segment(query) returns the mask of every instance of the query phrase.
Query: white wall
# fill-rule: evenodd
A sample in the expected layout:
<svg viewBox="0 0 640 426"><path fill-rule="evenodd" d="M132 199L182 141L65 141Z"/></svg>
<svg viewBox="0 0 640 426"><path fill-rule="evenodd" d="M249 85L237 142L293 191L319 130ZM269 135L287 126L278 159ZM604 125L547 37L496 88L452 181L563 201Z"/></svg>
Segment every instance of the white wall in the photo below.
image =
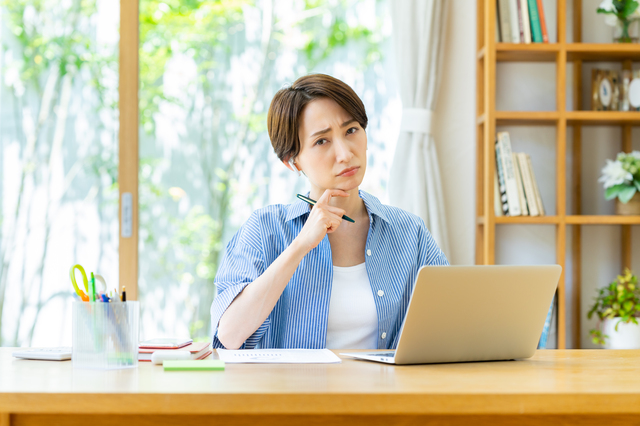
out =
<svg viewBox="0 0 640 426"><path fill-rule="evenodd" d="M451 264L473 264L475 245L475 102L476 2L468 0L449 0L450 6L442 82L436 107L437 123L434 131L442 173L451 250L450 258ZM592 347L588 333L596 321L586 319L586 314L598 287L608 284L620 271L620 228L615 226L583 226L582 263L581 331L582 347ZM496 104L498 110L555 110L555 63L499 63L496 75L497 83ZM582 214L614 214L614 203L604 200L602 187L597 181L606 158L613 158L621 149L621 131L615 127L583 127ZM555 262L555 230L553 226L527 225L498 225L496 233L496 262L502 264L538 264ZM514 151L530 153L548 215L555 213L555 146L556 130L555 126L545 127L510 126L497 128L510 132ZM583 0L583 42L611 42L611 28L605 25L603 16L595 13L600 0ZM586 63L583 67L583 109L589 109L590 78L591 68L619 69L620 65L612 63ZM572 295L570 250L567 254L567 347L574 347L571 339L572 313L570 304ZM551 40L556 40L556 1L544 0L544 7ZM640 271L640 237L634 229L633 245L635 249L632 265L636 271ZM567 109L575 109L571 103L572 68L569 64L567 71ZM633 149L640 149L640 132L633 131ZM569 9L567 16L570 25L572 13ZM568 180L567 187L569 200L571 184ZM571 128L567 135L570 150ZM569 201L567 212L573 207ZM570 26L566 34L572 35ZM569 157L567 167L572 164Z"/></svg>

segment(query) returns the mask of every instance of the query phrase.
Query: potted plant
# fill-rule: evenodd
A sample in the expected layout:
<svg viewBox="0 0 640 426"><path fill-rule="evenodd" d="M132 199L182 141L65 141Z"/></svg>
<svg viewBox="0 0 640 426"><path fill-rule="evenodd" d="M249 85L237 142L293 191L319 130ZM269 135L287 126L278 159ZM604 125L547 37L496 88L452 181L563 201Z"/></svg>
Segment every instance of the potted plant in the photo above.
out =
<svg viewBox="0 0 640 426"><path fill-rule="evenodd" d="M627 43L638 42L638 19L640 19L640 10L638 7L638 1L634 0L603 0L597 9L597 13L606 14L605 23L614 27L614 42Z"/></svg>
<svg viewBox="0 0 640 426"><path fill-rule="evenodd" d="M604 183L605 193L605 198L609 200L617 198L616 209L617 214L626 215L636 215L640 214L640 176L640 151L634 151L630 153L620 152L615 161L607 160L607 164L602 170L602 175L598 181Z"/></svg>
<svg viewBox="0 0 640 426"><path fill-rule="evenodd" d="M593 343L603 345L607 349L640 349L640 326L637 319L640 315L640 291L637 277L627 268L624 273L606 287L599 289L595 302L587 314L589 320L595 313L599 320L597 326L590 331Z"/></svg>

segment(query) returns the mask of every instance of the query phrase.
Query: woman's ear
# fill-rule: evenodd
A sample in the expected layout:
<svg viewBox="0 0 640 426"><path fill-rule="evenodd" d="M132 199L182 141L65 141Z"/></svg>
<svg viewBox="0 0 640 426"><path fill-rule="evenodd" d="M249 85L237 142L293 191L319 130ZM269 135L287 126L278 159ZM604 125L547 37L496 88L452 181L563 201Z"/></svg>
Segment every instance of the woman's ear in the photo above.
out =
<svg viewBox="0 0 640 426"><path fill-rule="evenodd" d="M292 157L290 157L286 160L282 160L283 164L292 171L296 172L298 175L299 177L300 175L300 171L296 165Z"/></svg>

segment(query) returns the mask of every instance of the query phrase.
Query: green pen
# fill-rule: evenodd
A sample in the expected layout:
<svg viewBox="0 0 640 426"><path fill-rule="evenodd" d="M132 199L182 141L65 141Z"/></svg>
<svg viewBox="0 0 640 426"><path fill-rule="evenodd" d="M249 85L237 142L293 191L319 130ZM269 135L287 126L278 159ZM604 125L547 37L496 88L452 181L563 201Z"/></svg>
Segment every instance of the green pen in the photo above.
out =
<svg viewBox="0 0 640 426"><path fill-rule="evenodd" d="M316 204L316 201L300 194L297 194L297 197L302 200L313 206L314 205ZM342 218L343 219L349 222L354 223L355 223L355 221L349 217L345 215L343 215Z"/></svg>
<svg viewBox="0 0 640 426"><path fill-rule="evenodd" d="M91 280L90 285L91 283L90 294L90 300L91 302L95 302L96 301L95 286L95 279L94 274L95 273L91 272Z"/></svg>

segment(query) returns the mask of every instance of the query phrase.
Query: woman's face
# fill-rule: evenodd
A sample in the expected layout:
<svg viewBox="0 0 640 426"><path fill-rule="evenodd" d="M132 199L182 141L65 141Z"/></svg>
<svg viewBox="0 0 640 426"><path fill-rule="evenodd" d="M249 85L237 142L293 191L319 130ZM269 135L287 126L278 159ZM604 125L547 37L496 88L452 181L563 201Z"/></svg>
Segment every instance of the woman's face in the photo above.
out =
<svg viewBox="0 0 640 426"><path fill-rule="evenodd" d="M334 101L328 98L319 98L307 104L302 113L299 134L301 149L299 154L294 160L298 169L302 170L310 181L318 190L333 189L341 189L347 191L358 188L364 177L366 166L367 137L365 131L355 119Z"/></svg>

